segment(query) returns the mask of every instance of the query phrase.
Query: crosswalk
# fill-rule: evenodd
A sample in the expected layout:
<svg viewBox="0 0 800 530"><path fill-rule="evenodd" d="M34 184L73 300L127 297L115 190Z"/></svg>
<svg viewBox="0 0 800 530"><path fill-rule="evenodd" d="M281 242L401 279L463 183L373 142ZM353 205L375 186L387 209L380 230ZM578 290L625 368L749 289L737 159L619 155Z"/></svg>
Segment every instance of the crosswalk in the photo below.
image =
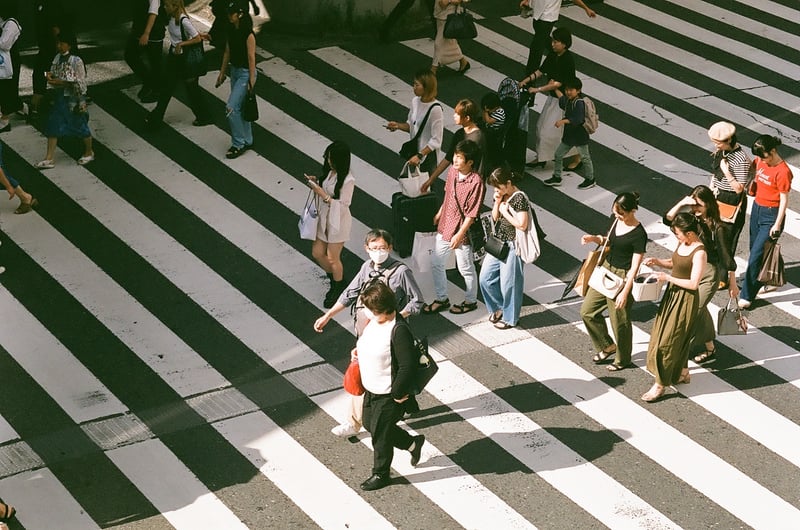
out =
<svg viewBox="0 0 800 530"><path fill-rule="evenodd" d="M371 226L391 227L390 204L401 162L395 152L407 138L382 126L407 115L412 72L429 64L433 41L418 38L381 46L359 41L305 51L260 54L255 150L233 161L223 158L230 141L223 109L229 88L214 89L214 71L200 81L213 110L214 125L197 128L184 99L172 100L163 130L148 133L143 126L148 106L140 104L129 78L96 87L91 114L97 160L78 167L79 143L62 142L52 171L33 170L45 147L40 132L22 124L3 136L5 165L42 204L35 213L16 217L8 204L0 208L0 351L0 499L18 508L15 529L357 528L800 528L800 278L794 265L800 257L799 177L793 183L783 244L788 285L763 295L750 313L749 334L717 338L717 361L702 367L690 362L692 383L670 390L666 399L646 407L638 398L652 382L643 365L656 304L634 305L634 369L612 374L590 362L591 348L574 297L559 302L562 289L586 253L579 235L602 230L617 192L640 191L639 217L649 234L648 253L665 257L676 245L660 216L693 186L709 180L708 125L722 118L735 123L744 146L764 132L781 136L785 159L800 161L800 8L788 0L725 3L605 0L592 20L576 7L562 8L561 22L573 29L578 74L597 105L602 123L591 143L599 186L582 192L568 172L562 189L545 188L548 169L531 170L523 185L547 234L541 259L525 269L525 300L519 327L497 331L482 312L413 317L415 333L428 336L441 369L419 400L424 413L406 420L404 427L427 437L421 465L412 469L405 453L394 459L394 485L377 492L363 493L358 486L371 472L372 452L368 435L351 444L328 433L344 415L349 398L340 388L354 338L348 314L340 314L320 335L313 330L327 283L295 226L306 196L303 173L318 173L324 148L334 139L345 140L353 150L353 230L342 256L350 274L367 258L361 241ZM503 8L478 6L479 37L461 44L473 67L464 78L441 69L438 88L447 121L446 144L453 134L452 108L461 97L479 99L507 76L519 77L527 57L530 23ZM748 237L745 229L736 263L744 270ZM434 293L428 274L416 275L428 298ZM456 273L450 277L453 299L464 285ZM720 292L709 307L713 316L726 299Z"/></svg>

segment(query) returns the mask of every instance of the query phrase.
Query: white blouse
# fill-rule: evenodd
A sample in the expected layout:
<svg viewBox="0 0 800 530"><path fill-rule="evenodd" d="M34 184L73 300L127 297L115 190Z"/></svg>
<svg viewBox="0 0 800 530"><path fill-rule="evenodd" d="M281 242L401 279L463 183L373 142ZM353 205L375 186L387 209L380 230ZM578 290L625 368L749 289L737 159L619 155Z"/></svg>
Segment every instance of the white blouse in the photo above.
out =
<svg viewBox="0 0 800 530"><path fill-rule="evenodd" d="M390 394L392 385L391 374L391 336L396 323L396 319L392 319L381 324L374 320L369 322L357 342L358 359L363 387L373 394Z"/></svg>

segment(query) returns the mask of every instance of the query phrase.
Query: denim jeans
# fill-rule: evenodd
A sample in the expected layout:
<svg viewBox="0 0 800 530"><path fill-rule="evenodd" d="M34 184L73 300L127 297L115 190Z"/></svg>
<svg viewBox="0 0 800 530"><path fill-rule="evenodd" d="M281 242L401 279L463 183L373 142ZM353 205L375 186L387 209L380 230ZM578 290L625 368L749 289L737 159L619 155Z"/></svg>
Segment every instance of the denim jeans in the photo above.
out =
<svg viewBox="0 0 800 530"><path fill-rule="evenodd" d="M249 76L249 69L231 66L230 71L231 94L227 103L228 111L228 119L231 130L232 147L239 148L253 144L252 123L244 120L241 113L242 108L248 88Z"/></svg>
<svg viewBox="0 0 800 530"><path fill-rule="evenodd" d="M503 311L502 321L513 326L517 325L522 304L524 279L522 261L516 254L513 241L508 243L510 250L504 262L487 253L482 264L479 281L481 291L487 308L490 314L499 310Z"/></svg>
<svg viewBox="0 0 800 530"><path fill-rule="evenodd" d="M750 251L747 268L743 281L740 298L744 300L752 302L763 284L757 281L762 264L764 245L770 237L770 230L777 218L779 207L764 207L754 201L752 207L750 219Z"/></svg>
<svg viewBox="0 0 800 530"><path fill-rule="evenodd" d="M583 175L585 179L594 180L594 172L588 144L574 146L577 150L583 163L584 171ZM562 172L563 156L573 147L561 142L555 151L554 160L554 170L552 176L560 179Z"/></svg>
<svg viewBox="0 0 800 530"><path fill-rule="evenodd" d="M443 240L441 234L437 234L434 252L431 258L431 264L436 300L443 300L448 299L448 287L445 267L451 251L450 242ZM466 240L455 251L457 267L465 282L465 302L472 303L477 302L477 291L476 272L471 245Z"/></svg>

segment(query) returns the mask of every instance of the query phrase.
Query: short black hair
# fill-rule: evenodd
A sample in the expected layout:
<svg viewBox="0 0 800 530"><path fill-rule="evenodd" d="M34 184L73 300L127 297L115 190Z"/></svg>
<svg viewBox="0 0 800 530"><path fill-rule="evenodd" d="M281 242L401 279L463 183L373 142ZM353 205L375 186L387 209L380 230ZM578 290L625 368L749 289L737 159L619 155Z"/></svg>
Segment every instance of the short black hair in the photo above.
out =
<svg viewBox="0 0 800 530"><path fill-rule="evenodd" d="M454 152L462 155L466 161L473 161L473 169L480 163L480 148L473 140L461 140L456 146Z"/></svg>
<svg viewBox="0 0 800 530"><path fill-rule="evenodd" d="M582 88L582 82L578 77L574 77L566 80L563 84L563 88L566 89L574 88L581 92Z"/></svg>
<svg viewBox="0 0 800 530"><path fill-rule="evenodd" d="M365 238L365 245L370 245L368 244L379 239L383 239L389 247L393 246L393 237L389 231L379 228L374 228L368 232Z"/></svg>
<svg viewBox="0 0 800 530"><path fill-rule="evenodd" d="M500 98L496 92L490 92L482 97L481 102L481 107L484 109L493 109L501 106L501 102Z"/></svg>
<svg viewBox="0 0 800 530"><path fill-rule="evenodd" d="M567 28L563 27L559 27L554 30L551 36L552 40L556 40L562 43L568 49L572 46L572 38L571 31Z"/></svg>

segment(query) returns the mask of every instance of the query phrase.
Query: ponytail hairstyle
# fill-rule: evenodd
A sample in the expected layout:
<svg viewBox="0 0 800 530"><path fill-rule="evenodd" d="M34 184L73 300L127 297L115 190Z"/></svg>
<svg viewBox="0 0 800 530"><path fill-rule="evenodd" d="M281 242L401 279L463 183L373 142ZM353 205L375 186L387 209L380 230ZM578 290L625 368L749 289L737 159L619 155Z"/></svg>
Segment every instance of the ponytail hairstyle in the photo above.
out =
<svg viewBox="0 0 800 530"><path fill-rule="evenodd" d="M323 169L323 173L326 177L330 171L335 171L337 179L334 190L333 199L339 199L339 195L345 179L350 172L351 154L349 146L344 142L337 140L328 146L324 152Z"/></svg>
<svg viewBox="0 0 800 530"><path fill-rule="evenodd" d="M695 233L699 239L701 235L699 223L696 216L687 212L679 212L674 218L671 224L671 229L674 233L676 228L680 230L685 234L691 232Z"/></svg>
<svg viewBox="0 0 800 530"><path fill-rule="evenodd" d="M639 208L639 198L640 196L638 192L634 191L635 192L624 192L618 195L615 200L614 203L621 212L630 212Z"/></svg>
<svg viewBox="0 0 800 530"><path fill-rule="evenodd" d="M774 149L782 145L781 139L775 136L767 135L761 135L754 141L752 148L752 154L760 158L764 158Z"/></svg>

